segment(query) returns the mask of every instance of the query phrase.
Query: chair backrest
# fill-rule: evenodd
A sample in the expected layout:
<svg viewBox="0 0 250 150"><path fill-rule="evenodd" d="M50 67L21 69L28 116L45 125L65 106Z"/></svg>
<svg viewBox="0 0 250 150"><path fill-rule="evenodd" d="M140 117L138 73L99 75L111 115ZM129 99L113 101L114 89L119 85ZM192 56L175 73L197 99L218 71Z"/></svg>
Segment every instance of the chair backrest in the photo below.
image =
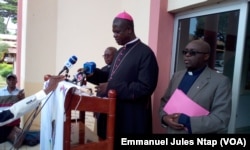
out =
<svg viewBox="0 0 250 150"><path fill-rule="evenodd" d="M115 90L111 90L108 92L108 96L107 98L103 98L92 96L81 96L75 92L75 88L71 88L67 93L65 101L65 106L66 120L64 124L64 150L83 150L81 149L88 150L113 150L114 146L114 138L115 118L116 93ZM71 144L71 110L75 110L75 109L81 112L89 112L106 113L107 115L107 139L96 142L85 143L83 139L84 139L84 134L81 132L85 130L83 128L83 130L79 132L79 144ZM81 122L85 123L84 119L81 115L80 119Z"/></svg>

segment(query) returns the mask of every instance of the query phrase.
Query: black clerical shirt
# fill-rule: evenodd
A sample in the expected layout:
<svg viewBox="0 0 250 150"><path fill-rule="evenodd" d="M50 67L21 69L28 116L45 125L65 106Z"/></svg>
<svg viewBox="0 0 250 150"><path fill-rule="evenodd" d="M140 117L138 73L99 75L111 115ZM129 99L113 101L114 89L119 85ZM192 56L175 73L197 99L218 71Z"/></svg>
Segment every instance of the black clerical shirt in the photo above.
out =
<svg viewBox="0 0 250 150"><path fill-rule="evenodd" d="M182 90L186 95L187 93L195 81L199 76L201 73L205 68L204 66L202 69L200 69L193 71L188 71L187 69L187 71L182 79L182 80L179 85L178 88L178 89Z"/></svg>

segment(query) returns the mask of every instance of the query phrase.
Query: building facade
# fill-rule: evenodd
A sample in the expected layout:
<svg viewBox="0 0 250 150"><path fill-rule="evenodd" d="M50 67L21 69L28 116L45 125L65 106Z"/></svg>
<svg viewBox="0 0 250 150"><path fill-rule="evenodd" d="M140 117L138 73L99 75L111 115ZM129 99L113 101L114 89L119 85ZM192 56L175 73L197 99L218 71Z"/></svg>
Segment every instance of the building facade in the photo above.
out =
<svg viewBox="0 0 250 150"><path fill-rule="evenodd" d="M153 49L158 60L160 72L159 77L159 82L153 96L153 121L154 133L165 133L165 130L161 127L158 113L160 100L174 72L183 68L184 66L181 59L181 51L189 40L194 37L199 38L204 38L208 41L214 52L209 63L210 67L214 68L220 73L227 75L231 80L233 87L233 102L229 133L237 133L244 129L249 129L250 123L250 114L248 108L250 104L250 68L249 61L250 55L249 25L249 0L243 0L143 0L139 1L129 0L112 0L103 2L95 0L87 1L77 0L73 2L69 0L61 1L41 0L29 0L23 1L19 0L18 44L18 50L22 54L17 58L18 64L18 74L21 80L21 84L29 95L42 88L43 78L43 74L56 74L61 68L64 62L72 55L77 55L82 62L78 62L70 72L73 74L79 68L81 68L83 63L89 61L95 61L98 67L103 66L104 62L101 57L105 47L112 45L119 48L112 36L112 21L115 15L120 12L125 10L133 16L135 21L135 29L136 35Z"/></svg>

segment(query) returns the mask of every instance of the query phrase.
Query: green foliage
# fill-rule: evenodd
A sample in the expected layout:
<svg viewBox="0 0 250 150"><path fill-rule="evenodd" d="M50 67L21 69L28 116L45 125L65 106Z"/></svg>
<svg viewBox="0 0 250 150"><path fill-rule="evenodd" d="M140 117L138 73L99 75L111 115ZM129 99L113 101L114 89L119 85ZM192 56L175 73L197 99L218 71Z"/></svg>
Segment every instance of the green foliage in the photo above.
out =
<svg viewBox="0 0 250 150"><path fill-rule="evenodd" d="M4 18L0 16L0 33L5 33L6 28L6 24L4 22Z"/></svg>
<svg viewBox="0 0 250 150"><path fill-rule="evenodd" d="M0 63L0 75L5 78L6 78L6 76L10 73L12 73L13 69L13 65L4 63Z"/></svg>
<svg viewBox="0 0 250 150"><path fill-rule="evenodd" d="M2 59L4 54L4 53L8 52L9 45L5 43L0 43L0 59Z"/></svg>
<svg viewBox="0 0 250 150"><path fill-rule="evenodd" d="M8 19L7 23L6 24L7 27L8 25L9 20L13 20L12 21L15 25L17 22L17 0L2 0L2 2L0 2L0 16ZM7 31L6 28L4 32L6 35Z"/></svg>
<svg viewBox="0 0 250 150"><path fill-rule="evenodd" d="M0 53L4 52L8 52L8 48L11 47L6 43L0 43Z"/></svg>
<svg viewBox="0 0 250 150"><path fill-rule="evenodd" d="M1 3L0 4L0 16L8 18L12 18L13 22L14 23L18 22L16 21L17 19L17 0L2 0L5 2Z"/></svg>

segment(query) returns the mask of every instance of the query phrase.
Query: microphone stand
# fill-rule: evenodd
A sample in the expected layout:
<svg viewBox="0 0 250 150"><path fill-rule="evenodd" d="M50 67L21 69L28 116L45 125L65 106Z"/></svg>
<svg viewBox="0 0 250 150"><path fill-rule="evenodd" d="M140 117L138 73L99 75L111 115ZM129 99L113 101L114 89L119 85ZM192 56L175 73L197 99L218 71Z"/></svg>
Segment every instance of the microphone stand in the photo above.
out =
<svg viewBox="0 0 250 150"><path fill-rule="evenodd" d="M66 69L65 77L67 78L64 80L68 82L69 80L70 75L68 75L69 71L69 69Z"/></svg>

